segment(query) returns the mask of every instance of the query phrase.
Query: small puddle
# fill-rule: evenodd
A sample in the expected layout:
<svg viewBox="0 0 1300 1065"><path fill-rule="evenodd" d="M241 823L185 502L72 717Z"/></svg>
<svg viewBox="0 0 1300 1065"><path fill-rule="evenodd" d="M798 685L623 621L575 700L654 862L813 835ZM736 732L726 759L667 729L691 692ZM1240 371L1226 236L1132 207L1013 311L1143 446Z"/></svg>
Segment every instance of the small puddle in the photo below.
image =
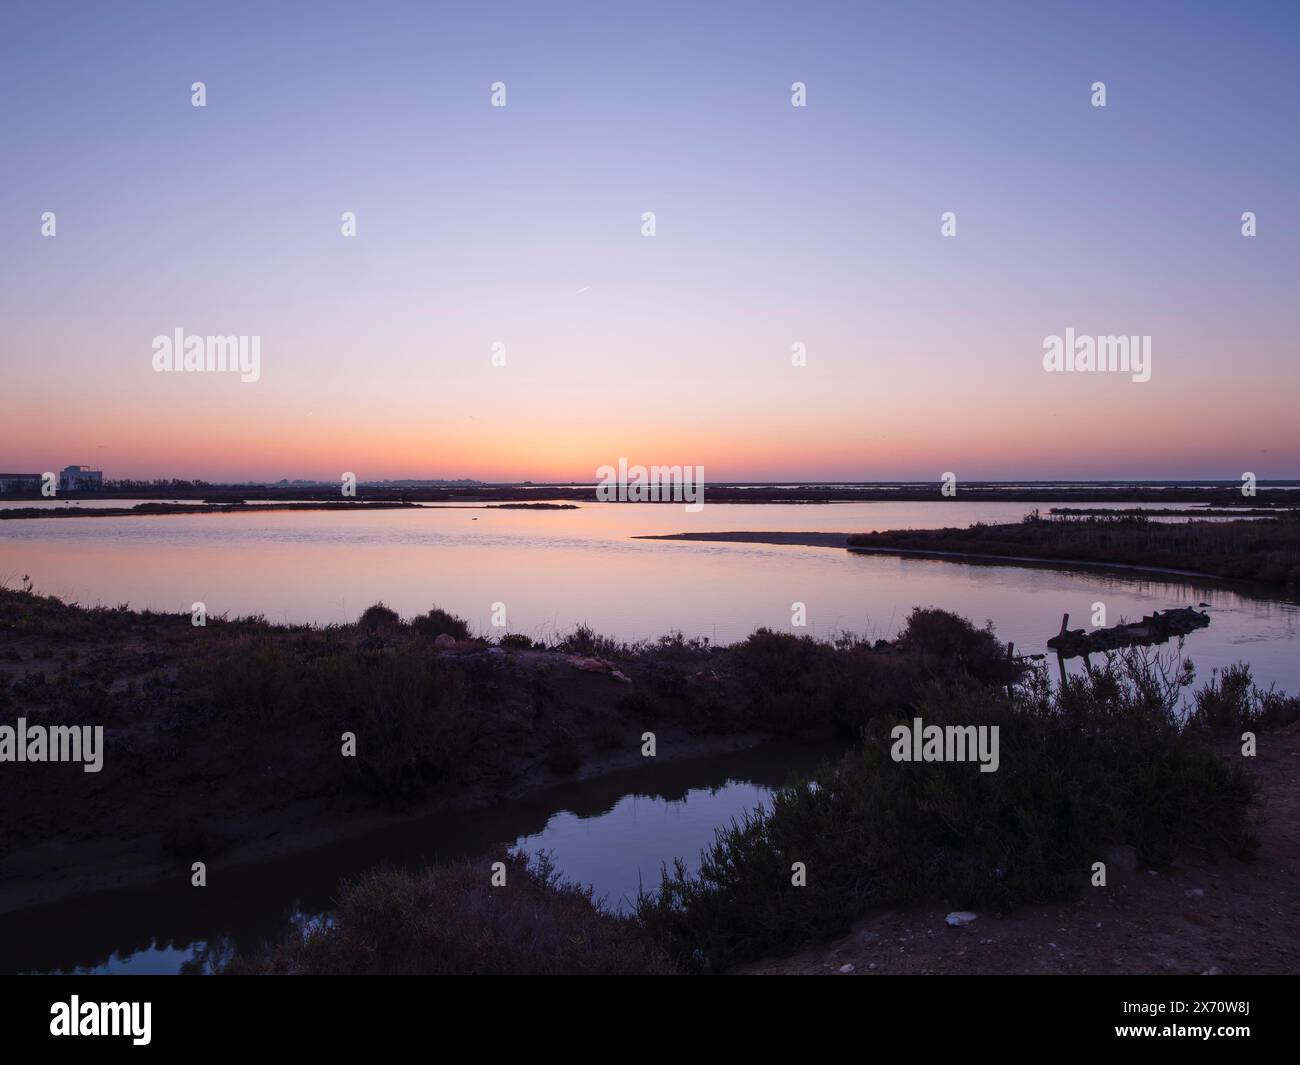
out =
<svg viewBox="0 0 1300 1065"><path fill-rule="evenodd" d="M0 943L4 943L3 970L13 972L177 973L210 944L230 942L243 951L283 935L291 921L326 911L340 881L382 865L412 869L484 853L502 845L552 852L558 871L568 880L592 886L611 908L628 910L643 884L648 891L658 887L661 867L680 857L693 870L718 829L758 806L795 775L808 774L843 748L770 743L754 748L619 771L483 809L444 812L344 842L211 875L206 889L191 888L188 882L115 890L0 916Z"/></svg>

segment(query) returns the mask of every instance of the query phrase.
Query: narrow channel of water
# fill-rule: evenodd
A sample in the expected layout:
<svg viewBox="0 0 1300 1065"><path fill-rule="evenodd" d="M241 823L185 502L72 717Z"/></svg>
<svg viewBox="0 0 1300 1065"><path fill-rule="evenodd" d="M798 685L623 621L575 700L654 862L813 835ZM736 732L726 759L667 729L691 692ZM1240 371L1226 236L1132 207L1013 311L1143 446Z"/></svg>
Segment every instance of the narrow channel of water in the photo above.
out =
<svg viewBox="0 0 1300 1065"><path fill-rule="evenodd" d="M193 889L185 878L173 884L110 891L0 916L0 969L6 972L67 972L176 973L208 945L228 940L242 950L283 935L292 920L326 911L340 881L381 865L415 870L437 862L483 854L501 845L550 851L565 878L592 886L611 908L628 908L642 887L656 889L662 866L680 857L693 869L719 827L755 808L795 774L810 774L837 749L772 743L747 750L649 765L572 783L489 808L441 813L304 853L223 871L219 862L209 863L209 886Z"/></svg>

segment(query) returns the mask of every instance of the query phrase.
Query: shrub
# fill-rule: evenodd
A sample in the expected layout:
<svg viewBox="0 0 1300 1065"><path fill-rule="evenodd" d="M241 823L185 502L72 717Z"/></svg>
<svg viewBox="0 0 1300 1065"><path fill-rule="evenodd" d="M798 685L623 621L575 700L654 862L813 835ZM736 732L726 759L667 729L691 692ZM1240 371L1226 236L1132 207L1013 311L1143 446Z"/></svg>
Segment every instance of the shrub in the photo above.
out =
<svg viewBox="0 0 1300 1065"><path fill-rule="evenodd" d="M308 922L275 945L251 955L234 957L223 969L230 973L320 974L634 974L672 972L663 954L647 945L630 919L611 913L587 889L563 882L544 852L530 860L520 853L498 853L476 860L442 866L417 875L392 871L373 872L347 883L327 919ZM492 887L490 863L495 860L505 863L506 886Z"/></svg>
<svg viewBox="0 0 1300 1065"><path fill-rule="evenodd" d="M913 609L898 639L900 650L915 652L970 665L979 665L1005 657L1006 650L993 633L991 623L984 629L976 628L969 620L954 613L934 607L924 608L918 607Z"/></svg>
<svg viewBox="0 0 1300 1065"><path fill-rule="evenodd" d="M380 632L392 629L401 625L400 615L380 602L369 607L363 612L358 621L358 627L367 632Z"/></svg>
<svg viewBox="0 0 1300 1065"><path fill-rule="evenodd" d="M332 734L351 731L357 736L357 757L346 760L349 770L359 774L361 785L381 798L396 803L417 799L435 790L447 790L463 782L465 771L475 763L482 731L480 718L467 707L462 673L431 656L345 652L310 663L299 680L304 696L325 710Z"/></svg>
<svg viewBox="0 0 1300 1065"><path fill-rule="evenodd" d="M434 606L425 614L415 617L411 623L412 627L423 636L434 638L442 634L448 634L459 640L469 640L471 635L468 624L464 619Z"/></svg>
<svg viewBox="0 0 1300 1065"><path fill-rule="evenodd" d="M587 624L580 624L573 632L558 638L554 645L556 650L567 653L593 657L610 658L625 656L634 650L620 642L596 633Z"/></svg>
<svg viewBox="0 0 1300 1065"><path fill-rule="evenodd" d="M252 718L259 724L275 724L295 716L301 705L300 662L283 641L264 635L224 641L212 647L208 655L185 666L183 684L191 690L204 692L211 710L226 716Z"/></svg>
<svg viewBox="0 0 1300 1065"><path fill-rule="evenodd" d="M817 786L802 782L775 793L771 805L719 832L696 877L665 871L658 895L641 897L637 913L647 931L683 967L726 969L737 962L795 948L807 938L843 933L855 917L877 906L939 901L956 906L1007 906L1077 895L1088 886L1091 864L1108 844L1129 844L1149 863L1160 863L1187 846L1247 856L1256 844L1245 819L1253 787L1244 768L1226 763L1176 712L1177 689L1160 691L1135 660L1119 658L1054 692L1043 673L1012 693L985 686L932 683L915 711L925 724L998 726L1001 764L996 772L982 773L974 762L893 762L889 718L873 721L863 744L837 765L819 772ZM791 888L791 862L806 863L808 886Z"/></svg>
<svg viewBox="0 0 1300 1065"><path fill-rule="evenodd" d="M701 660L707 658L717 650L708 637L687 637L681 630L674 630L660 637L646 648L652 652L656 659L689 663L697 663Z"/></svg>
<svg viewBox="0 0 1300 1065"><path fill-rule="evenodd" d="M743 713L748 727L789 735L831 732L854 737L864 722L880 712L900 710L912 705L925 663L913 658L876 650L864 641L841 638L835 643L760 628L742 643L725 650L723 656L735 669L744 693ZM943 664L949 673L960 672L960 664L950 662Z"/></svg>
<svg viewBox="0 0 1300 1065"><path fill-rule="evenodd" d="M1287 696L1271 689L1263 691L1254 685L1250 667L1245 663L1238 663L1213 673L1209 682L1196 693L1191 719L1193 724L1210 732L1277 728L1300 718L1300 696Z"/></svg>
<svg viewBox="0 0 1300 1065"><path fill-rule="evenodd" d="M325 632L297 642L266 634L213 641L202 656L186 663L181 679L206 719L248 720L262 733L312 725L313 734L337 736L346 730L357 734L357 756L344 760L344 769L361 787L387 802L403 802L461 782L463 773L474 763L481 732L480 718L468 707L463 673L416 646L400 645L395 649L370 649Z"/></svg>

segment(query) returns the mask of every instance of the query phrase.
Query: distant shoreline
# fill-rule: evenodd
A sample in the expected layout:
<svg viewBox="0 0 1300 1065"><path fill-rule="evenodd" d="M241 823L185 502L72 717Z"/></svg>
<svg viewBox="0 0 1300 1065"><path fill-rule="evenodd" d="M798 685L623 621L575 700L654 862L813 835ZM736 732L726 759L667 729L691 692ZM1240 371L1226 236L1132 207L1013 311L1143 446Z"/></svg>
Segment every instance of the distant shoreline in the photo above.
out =
<svg viewBox="0 0 1300 1065"><path fill-rule="evenodd" d="M261 503L250 505L243 503L197 504L142 503L132 507L61 507L50 505L43 507L0 509L0 520L24 520L58 518L186 515L215 513L222 514L243 514L282 511L333 511L415 509L426 509L418 504L395 501L349 501L335 500L286 503Z"/></svg>
<svg viewBox="0 0 1300 1065"><path fill-rule="evenodd" d="M918 549L891 546L875 547L850 546L847 542L851 534L840 532L774 532L744 531L740 532L684 533L637 536L633 539L756 544L845 549L851 553L946 559L951 559L969 563L974 562L1056 568L1060 569L1083 568L1145 572L1220 581L1231 579L1203 571L1130 563L1035 557L1027 555L999 555L957 551Z"/></svg>
<svg viewBox="0 0 1300 1065"><path fill-rule="evenodd" d="M1300 585L1300 518L1293 513L1231 521L1154 522L1136 515L1044 519L1034 514L1015 524L992 525L980 523L965 528L905 529L856 534L848 539L849 551L974 559L1022 565L1041 563L1167 573L1186 577L1226 579L1288 591L1291 595Z"/></svg>
<svg viewBox="0 0 1300 1065"><path fill-rule="evenodd" d="M1059 568L1074 568L1078 567L1128 570L1216 580L1230 579L1202 571L1129 563L1091 561L1079 559L1059 559L1028 556L982 554L974 552L966 552L880 547L860 547L850 546L846 549L851 553L930 557L1022 565L1051 566Z"/></svg>
<svg viewBox="0 0 1300 1065"><path fill-rule="evenodd" d="M793 546L846 548L848 537L852 534L845 532L786 532L737 531L733 532L689 532L669 534L652 534L635 536L631 539L708 542L748 543Z"/></svg>
<svg viewBox="0 0 1300 1065"><path fill-rule="evenodd" d="M531 503L484 504L478 506L420 503L405 501L364 500L323 500L315 501L242 503L140 503L133 507L72 507L50 504L43 507L0 509L0 520L22 520L75 517L157 516L207 514L247 514L284 511L336 511L418 509L456 509L460 510L489 509L563 510L582 509L575 504Z"/></svg>
<svg viewBox="0 0 1300 1065"><path fill-rule="evenodd" d="M954 496L941 495L939 483L775 483L709 482L705 487L705 500L711 503L757 504L762 503L817 504L852 502L938 502L964 504L999 502L1084 505L1104 503L1147 504L1184 504L1231 509L1300 506L1300 487L1291 481L1262 482L1258 496L1243 498L1240 483L1174 482L1117 483L1095 482L973 482L962 482ZM595 484L500 483L475 485L357 485L357 500L422 503L552 502L597 503ZM339 484L266 486L256 485L182 483L152 485L119 484L94 492L60 494L60 499L76 501L121 499L186 500L205 502L339 500ZM41 503L39 495L0 496L0 501Z"/></svg>

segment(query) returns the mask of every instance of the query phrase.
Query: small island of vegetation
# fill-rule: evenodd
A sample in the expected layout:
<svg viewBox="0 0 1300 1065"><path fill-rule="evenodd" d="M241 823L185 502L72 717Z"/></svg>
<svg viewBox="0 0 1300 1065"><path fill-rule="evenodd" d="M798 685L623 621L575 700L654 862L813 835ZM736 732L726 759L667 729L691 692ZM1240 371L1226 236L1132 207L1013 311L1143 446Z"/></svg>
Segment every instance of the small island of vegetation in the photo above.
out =
<svg viewBox="0 0 1300 1065"><path fill-rule="evenodd" d="M1018 524L974 524L966 528L910 529L854 534L846 539L850 551L972 556L1007 561L1039 560L1052 562L1146 567L1253 582L1280 588L1300 588L1300 512L1285 512L1275 516L1233 521L1155 521L1150 514L1135 514L1044 517L1034 510Z"/></svg>

